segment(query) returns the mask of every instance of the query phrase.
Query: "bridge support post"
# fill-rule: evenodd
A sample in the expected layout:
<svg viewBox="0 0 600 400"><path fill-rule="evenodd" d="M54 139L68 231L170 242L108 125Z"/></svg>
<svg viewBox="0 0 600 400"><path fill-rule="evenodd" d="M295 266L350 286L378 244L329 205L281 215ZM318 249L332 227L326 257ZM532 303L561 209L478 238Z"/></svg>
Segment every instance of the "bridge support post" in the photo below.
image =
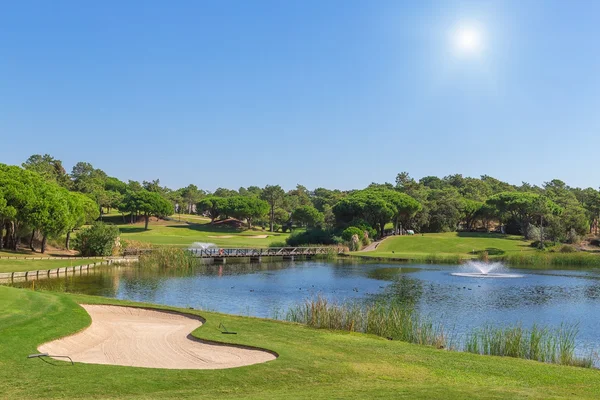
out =
<svg viewBox="0 0 600 400"><path fill-rule="evenodd" d="M284 255L283 258L283 260L290 261L294 261L294 256L292 255Z"/></svg>
<svg viewBox="0 0 600 400"><path fill-rule="evenodd" d="M262 257L260 256L251 256L250 258L250 262L255 263L261 263L262 261Z"/></svg>
<svg viewBox="0 0 600 400"><path fill-rule="evenodd" d="M228 258L225 257L214 257L213 260L215 263L220 263L224 264L226 263L226 259Z"/></svg>

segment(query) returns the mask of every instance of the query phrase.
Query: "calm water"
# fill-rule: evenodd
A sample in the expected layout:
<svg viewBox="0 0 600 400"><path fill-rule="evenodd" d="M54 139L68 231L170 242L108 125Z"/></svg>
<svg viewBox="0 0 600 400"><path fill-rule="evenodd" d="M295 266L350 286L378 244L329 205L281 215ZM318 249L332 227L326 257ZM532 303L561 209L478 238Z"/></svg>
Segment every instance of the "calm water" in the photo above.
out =
<svg viewBox="0 0 600 400"><path fill-rule="evenodd" d="M96 270L87 275L36 281L36 287L184 307L270 318L281 317L286 309L313 296L320 295L332 300L371 300L387 296L416 304L422 313L443 322L447 329L459 336L469 328L491 323L522 323L527 326L533 323L556 326L563 322L579 324L578 345L582 348L600 348L600 270L510 270L523 274L523 278L507 279L487 279L452 276L460 267L452 266L369 264L318 262L206 265L191 271L147 271L134 266ZM31 286L31 282L19 285Z"/></svg>

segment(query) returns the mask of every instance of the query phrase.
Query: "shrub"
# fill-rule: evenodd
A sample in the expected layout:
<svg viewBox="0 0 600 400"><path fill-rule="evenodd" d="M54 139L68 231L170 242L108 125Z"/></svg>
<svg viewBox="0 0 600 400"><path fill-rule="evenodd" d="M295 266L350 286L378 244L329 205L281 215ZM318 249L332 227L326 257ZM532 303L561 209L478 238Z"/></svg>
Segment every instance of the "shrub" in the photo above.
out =
<svg viewBox="0 0 600 400"><path fill-rule="evenodd" d="M356 227L360 229L364 232L368 233L369 238L374 239L376 238L378 234L376 229L373 228L373 227L363 220L358 219L360 220L355 220L349 225L355 227Z"/></svg>
<svg viewBox="0 0 600 400"><path fill-rule="evenodd" d="M277 241L275 242L271 242L269 245L269 247L274 248L286 247L288 246L286 242L282 241Z"/></svg>
<svg viewBox="0 0 600 400"><path fill-rule="evenodd" d="M530 224L529 224L524 235L526 239L539 241L540 237L540 230L537 226Z"/></svg>
<svg viewBox="0 0 600 400"><path fill-rule="evenodd" d="M564 245L560 246L559 251L559 252L564 253L572 253L578 251L573 246L564 244L566 245Z"/></svg>
<svg viewBox="0 0 600 400"><path fill-rule="evenodd" d="M332 240L333 244L340 245L344 244L345 243L344 239L340 236L332 236Z"/></svg>
<svg viewBox="0 0 600 400"><path fill-rule="evenodd" d="M111 256L120 233L118 227L113 225L108 225L102 222L95 222L92 226L79 232L74 241L74 248L79 251L82 256Z"/></svg>
<svg viewBox="0 0 600 400"><path fill-rule="evenodd" d="M342 233L342 238L347 242L351 242L354 235L357 235L357 237L362 238L363 236L363 230L357 227L353 226L346 228Z"/></svg>
<svg viewBox="0 0 600 400"><path fill-rule="evenodd" d="M348 244L349 244L349 247L350 251L359 251L361 248L361 242L359 236L360 235L354 234Z"/></svg>
<svg viewBox="0 0 600 400"><path fill-rule="evenodd" d="M580 238L575 229L572 228L568 231L567 236L567 243L574 244L578 243L580 242Z"/></svg>
<svg viewBox="0 0 600 400"><path fill-rule="evenodd" d="M286 239L287 245L295 247L306 245L318 245L316 244L325 245L334 244L331 232L327 230L325 230L318 228L314 228L316 229L311 229L301 232L294 233Z"/></svg>
<svg viewBox="0 0 600 400"><path fill-rule="evenodd" d="M548 249L553 247L557 245L557 243L552 241L544 241L544 247ZM540 246L540 242L539 240L535 240L529 245L534 248L539 248Z"/></svg>

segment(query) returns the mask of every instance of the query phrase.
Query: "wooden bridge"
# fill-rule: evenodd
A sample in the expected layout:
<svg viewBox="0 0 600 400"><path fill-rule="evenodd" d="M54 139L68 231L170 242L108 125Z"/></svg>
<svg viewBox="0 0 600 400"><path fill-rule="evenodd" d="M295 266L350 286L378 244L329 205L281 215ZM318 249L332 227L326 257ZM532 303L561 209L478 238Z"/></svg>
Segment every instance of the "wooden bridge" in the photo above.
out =
<svg viewBox="0 0 600 400"><path fill-rule="evenodd" d="M259 259L262 257L275 257L292 258L296 256L305 256L310 257L318 255L324 255L335 254L333 255L343 254L345 249L342 247L281 247L277 248L213 248L203 249L197 248L188 250L197 257L202 258L224 259L229 258L244 258Z"/></svg>

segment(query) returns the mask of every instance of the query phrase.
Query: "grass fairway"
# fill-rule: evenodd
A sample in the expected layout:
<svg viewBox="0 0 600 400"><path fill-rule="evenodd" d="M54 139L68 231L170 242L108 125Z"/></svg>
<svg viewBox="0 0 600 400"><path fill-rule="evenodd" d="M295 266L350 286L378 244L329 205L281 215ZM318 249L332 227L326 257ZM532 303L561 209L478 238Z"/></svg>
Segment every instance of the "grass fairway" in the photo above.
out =
<svg viewBox="0 0 600 400"><path fill-rule="evenodd" d="M519 236L497 234L454 232L448 233L431 233L422 235L389 237L380 244L375 251L367 252L356 252L355 255L370 257L420 259L429 255L452 256L459 256L465 258L475 257L483 251L487 251L490 257L500 257L523 252L535 252L534 248L530 247L530 242L524 240Z"/></svg>
<svg viewBox="0 0 600 400"><path fill-rule="evenodd" d="M9 272L18 272L40 270L45 270L66 267L84 265L102 261L101 259L84 259L62 260L54 260L48 259L40 260L0 259L0 273Z"/></svg>
<svg viewBox="0 0 600 400"><path fill-rule="evenodd" d="M118 224L121 234L121 238L125 240L132 240L150 243L156 245L166 245L182 247L188 246L194 242L204 242L213 243L222 247L266 247L273 242L285 241L289 234L256 230L239 230L227 227L219 227L204 223L196 223L190 224L171 221L162 221L158 222L151 222L148 231L144 230L144 223L128 224ZM260 237L266 235L266 238Z"/></svg>
<svg viewBox="0 0 600 400"><path fill-rule="evenodd" d="M478 398L493 399L556 399L563 398L596 399L600 390L600 371L544 364L531 361L456 353L364 335L317 330L294 324L189 310L206 318L208 323L193 332L196 337L262 347L278 352L278 360L253 366L224 370L168 370L84 364L72 366L68 363L51 361L55 366L38 359L27 359L27 355L36 352L39 344L80 330L90 324L89 316L76 303L132 304L99 297L81 296L0 287L0 392L3 398L35 399L40 398L112 398L135 399L170 398L297 399L365 398L452 399ZM221 322L230 330L238 331L238 335L221 335L217 328Z"/></svg>

